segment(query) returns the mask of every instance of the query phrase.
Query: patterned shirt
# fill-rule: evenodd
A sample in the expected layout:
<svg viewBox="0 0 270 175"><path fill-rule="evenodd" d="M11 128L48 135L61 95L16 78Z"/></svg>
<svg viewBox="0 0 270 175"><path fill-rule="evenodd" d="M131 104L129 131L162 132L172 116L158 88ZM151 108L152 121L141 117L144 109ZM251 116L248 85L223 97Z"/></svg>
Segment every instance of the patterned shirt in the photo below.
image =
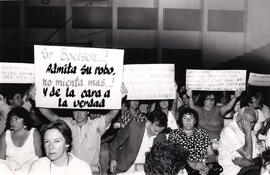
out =
<svg viewBox="0 0 270 175"><path fill-rule="evenodd" d="M122 116L121 115L120 122L123 128L125 128L128 123L132 120L134 120L140 122L145 121L146 119L146 115L144 113L138 112L138 116L136 117L132 116L132 115L129 110L126 110Z"/></svg>
<svg viewBox="0 0 270 175"><path fill-rule="evenodd" d="M207 148L210 144L210 139L207 133L204 129L200 128L194 128L193 130L193 134L190 136L189 136L184 132L182 128L173 130L169 133L168 140L175 143L180 144L183 148L187 149L190 153L188 160L193 161L202 161L202 160L207 158Z"/></svg>

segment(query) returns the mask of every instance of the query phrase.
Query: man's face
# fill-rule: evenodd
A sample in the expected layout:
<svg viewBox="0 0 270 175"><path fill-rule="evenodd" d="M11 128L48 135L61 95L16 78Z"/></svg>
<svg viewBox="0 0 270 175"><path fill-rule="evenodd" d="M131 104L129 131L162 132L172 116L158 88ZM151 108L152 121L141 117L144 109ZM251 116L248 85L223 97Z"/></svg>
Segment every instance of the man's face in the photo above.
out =
<svg viewBox="0 0 270 175"><path fill-rule="evenodd" d="M156 122L152 123L151 123L149 127L149 131L151 135L156 135L163 131L165 128L166 127L162 127L158 126L158 123Z"/></svg>
<svg viewBox="0 0 270 175"><path fill-rule="evenodd" d="M73 117L76 122L79 123L86 121L88 116L88 111L73 111Z"/></svg>

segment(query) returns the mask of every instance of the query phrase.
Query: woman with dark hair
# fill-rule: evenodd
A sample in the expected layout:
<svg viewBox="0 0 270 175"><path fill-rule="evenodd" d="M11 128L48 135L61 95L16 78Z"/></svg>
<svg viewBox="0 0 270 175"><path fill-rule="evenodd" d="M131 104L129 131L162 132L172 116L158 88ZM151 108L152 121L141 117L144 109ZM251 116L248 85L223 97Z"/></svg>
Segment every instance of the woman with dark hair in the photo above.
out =
<svg viewBox="0 0 270 175"><path fill-rule="evenodd" d="M154 103L155 107L155 110L159 110L163 112L167 115L168 121L168 127L171 129L177 129L177 125L176 120L177 122L176 109L176 100L159 100Z"/></svg>
<svg viewBox="0 0 270 175"><path fill-rule="evenodd" d="M187 175L187 171L183 168L186 166L189 153L187 150L174 143L166 141L157 144L152 147L150 151L146 153L146 157L144 167L144 171L146 175L156 175L160 174L173 175Z"/></svg>
<svg viewBox="0 0 270 175"><path fill-rule="evenodd" d="M168 140L169 141L176 143L188 150L190 154L188 158L188 162L189 168L188 167L189 174L197 174L206 175L212 167L211 163L216 162L216 156L211 145L209 136L205 130L197 127L198 125L198 113L194 110L190 108L185 108L187 109L182 110L180 114L179 113L179 118L177 122L179 126L179 129L174 130L169 133ZM205 164L208 163L208 165Z"/></svg>
<svg viewBox="0 0 270 175"><path fill-rule="evenodd" d="M211 140L219 140L221 130L223 129L224 125L224 118L227 113L228 112L232 109L235 103L240 96L242 92L242 91L237 90L234 95L232 99L224 106L216 106L216 97L214 93L209 91L206 91L203 96L203 106L201 107L194 104L193 96L192 94L192 90L188 89L187 90L187 94L189 98L189 107L197 111L198 112L199 120L198 126L199 126L207 131Z"/></svg>
<svg viewBox="0 0 270 175"><path fill-rule="evenodd" d="M41 131L42 132L44 148L45 149L46 157L41 158L35 161L31 166L29 170L29 175L73 175L77 174L84 175L92 175L91 170L89 165L85 162L79 159L73 155L69 153L71 149L72 139L72 134L71 130L67 124L62 120L57 120L44 126Z"/></svg>
<svg viewBox="0 0 270 175"><path fill-rule="evenodd" d="M15 107L10 110L7 116L6 131L1 135L0 140L0 158L6 160L7 163L11 168L14 172L22 174L27 173L28 169L32 162L42 156L41 143L40 135L38 131L32 127L32 121L29 113L25 108L21 107Z"/></svg>

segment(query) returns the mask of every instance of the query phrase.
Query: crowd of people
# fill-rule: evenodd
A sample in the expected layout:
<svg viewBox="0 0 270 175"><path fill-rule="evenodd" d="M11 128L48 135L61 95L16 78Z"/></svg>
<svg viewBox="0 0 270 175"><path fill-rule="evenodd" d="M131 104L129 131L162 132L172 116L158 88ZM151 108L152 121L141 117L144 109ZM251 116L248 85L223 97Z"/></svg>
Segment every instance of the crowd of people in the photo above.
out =
<svg viewBox="0 0 270 175"><path fill-rule="evenodd" d="M121 86L122 100L121 110L87 110L77 109L59 110L39 107L35 107L35 90L32 85L25 93L15 92L11 97L0 91L0 172L9 175L72 175L77 173L85 175L98 174L135 174L157 175L161 174L176 175L212 175L261 174L265 175L270 173L270 109L265 103L264 97L261 91L249 89L245 91L224 92L193 91L182 86L176 89L176 99L148 100L126 100L127 89Z"/></svg>

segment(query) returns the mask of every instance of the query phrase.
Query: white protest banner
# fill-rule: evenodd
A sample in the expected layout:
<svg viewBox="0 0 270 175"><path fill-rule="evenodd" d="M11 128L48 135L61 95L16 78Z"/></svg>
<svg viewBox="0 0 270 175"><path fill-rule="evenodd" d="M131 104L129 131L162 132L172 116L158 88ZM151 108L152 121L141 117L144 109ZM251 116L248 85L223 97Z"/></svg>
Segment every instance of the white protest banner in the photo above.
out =
<svg viewBox="0 0 270 175"><path fill-rule="evenodd" d="M187 69L186 72L186 87L192 89L192 90L213 91L234 91L238 89L239 90L245 90L246 84L246 70L203 70Z"/></svg>
<svg viewBox="0 0 270 175"><path fill-rule="evenodd" d="M34 83L34 64L22 63L14 63L0 62L0 83L14 83L19 84Z"/></svg>
<svg viewBox="0 0 270 175"><path fill-rule="evenodd" d="M142 100L163 99L174 99L176 96L175 87L175 83L174 76L175 78L174 68L174 64L133 64L129 65L124 65L123 81L128 91L127 100Z"/></svg>
<svg viewBox="0 0 270 175"><path fill-rule="evenodd" d="M250 85L257 86L270 86L270 74L262 74L250 73L249 76L248 82Z"/></svg>
<svg viewBox="0 0 270 175"><path fill-rule="evenodd" d="M75 47L52 46L35 45L34 49L35 53L35 73L36 95L36 104L38 107L59 108L88 109L121 109L121 89L123 65L124 50L116 49L105 49L97 48Z"/></svg>

